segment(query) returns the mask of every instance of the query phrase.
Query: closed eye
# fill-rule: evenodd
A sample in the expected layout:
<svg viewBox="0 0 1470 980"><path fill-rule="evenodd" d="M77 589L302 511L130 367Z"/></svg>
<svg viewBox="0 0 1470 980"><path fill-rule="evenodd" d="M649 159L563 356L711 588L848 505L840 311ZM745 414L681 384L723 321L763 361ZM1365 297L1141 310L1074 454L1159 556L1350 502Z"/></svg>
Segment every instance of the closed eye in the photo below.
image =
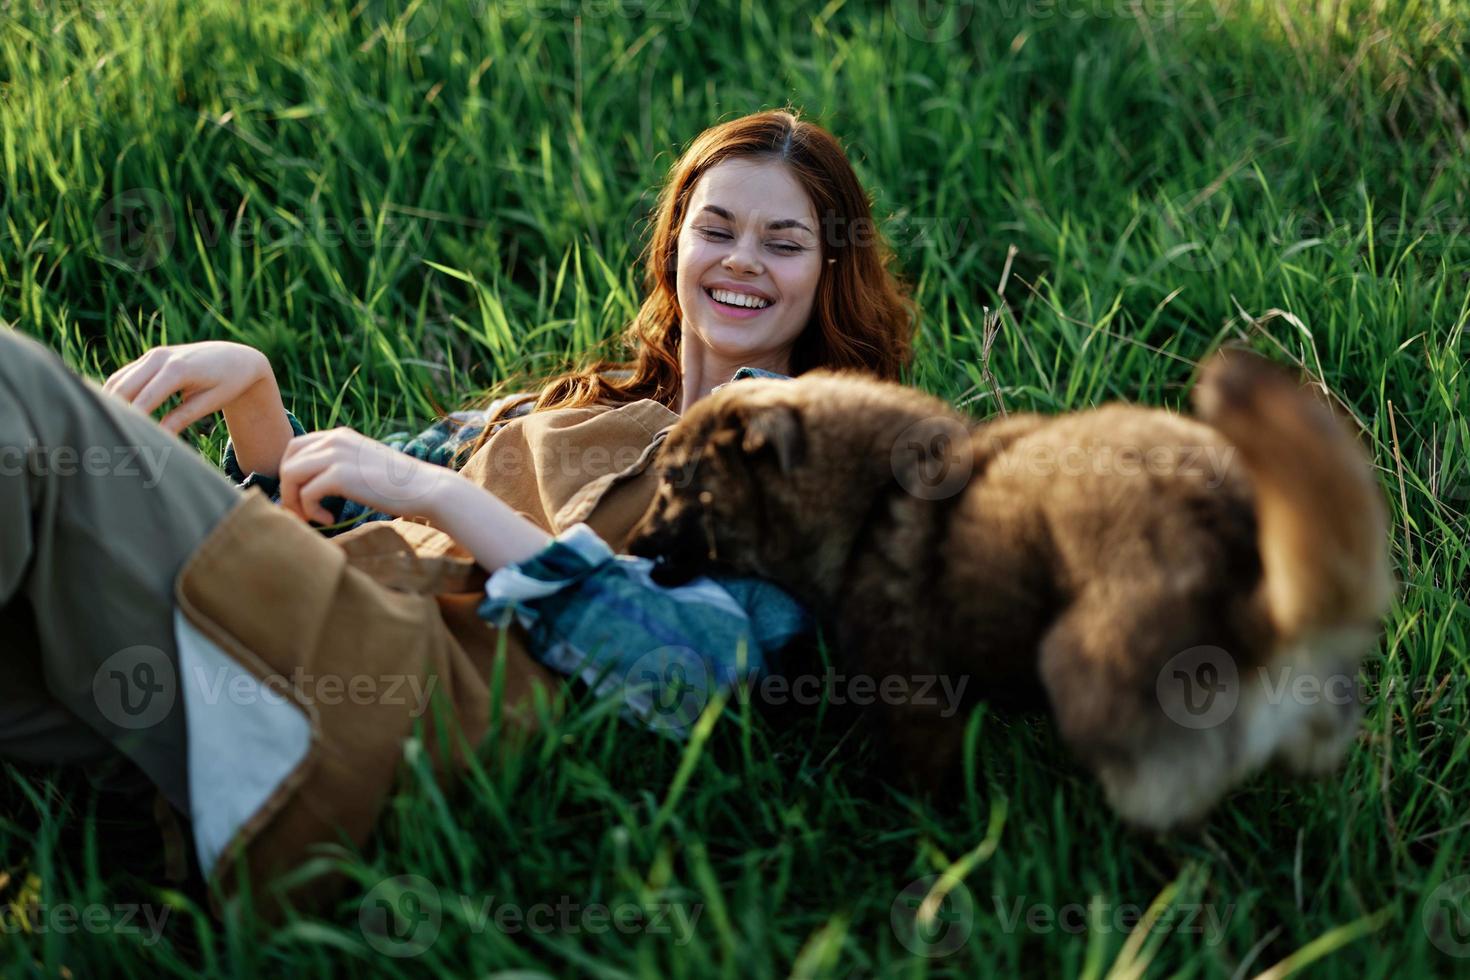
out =
<svg viewBox="0 0 1470 980"><path fill-rule="evenodd" d="M787 254L792 254L803 251L805 247L783 242L771 243L771 247ZM701 229L702 234L713 240L720 241L731 240L733 236L716 229Z"/></svg>

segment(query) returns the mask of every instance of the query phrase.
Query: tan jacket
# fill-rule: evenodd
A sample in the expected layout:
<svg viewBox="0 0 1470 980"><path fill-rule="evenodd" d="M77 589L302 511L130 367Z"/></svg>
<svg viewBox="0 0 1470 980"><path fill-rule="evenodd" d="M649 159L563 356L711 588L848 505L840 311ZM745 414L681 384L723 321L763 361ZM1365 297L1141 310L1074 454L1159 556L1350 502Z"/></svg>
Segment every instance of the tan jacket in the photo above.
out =
<svg viewBox="0 0 1470 980"><path fill-rule="evenodd" d="M440 777L451 775L499 718L496 745L535 729L542 711L554 710L554 677L528 656L519 626L499 631L476 616L487 574L449 536L425 523L403 519L369 524L327 539L253 490L247 493L190 558L176 579L177 627L189 739L191 817L202 868L232 896L244 877L264 914L273 914L269 882L307 859L318 844L364 843L389 795L420 715L424 749ZM595 407L531 414L504 425L460 470L552 534L583 520L619 551L653 495L655 435L678 419L671 410L645 399L615 408ZM290 891L297 906L331 897L336 882L320 878ZM436 704L450 710L452 726L435 728Z"/></svg>

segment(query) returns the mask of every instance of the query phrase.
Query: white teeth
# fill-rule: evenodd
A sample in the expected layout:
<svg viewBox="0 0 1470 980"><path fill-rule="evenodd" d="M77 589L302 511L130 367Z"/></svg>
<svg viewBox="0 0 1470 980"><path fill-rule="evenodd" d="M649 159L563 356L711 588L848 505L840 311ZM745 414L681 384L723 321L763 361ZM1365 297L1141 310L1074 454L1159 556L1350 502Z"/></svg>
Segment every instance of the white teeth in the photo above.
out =
<svg viewBox="0 0 1470 980"><path fill-rule="evenodd" d="M769 301L754 296L725 290L715 289L708 292L716 300L722 303L750 308L759 309L770 305Z"/></svg>

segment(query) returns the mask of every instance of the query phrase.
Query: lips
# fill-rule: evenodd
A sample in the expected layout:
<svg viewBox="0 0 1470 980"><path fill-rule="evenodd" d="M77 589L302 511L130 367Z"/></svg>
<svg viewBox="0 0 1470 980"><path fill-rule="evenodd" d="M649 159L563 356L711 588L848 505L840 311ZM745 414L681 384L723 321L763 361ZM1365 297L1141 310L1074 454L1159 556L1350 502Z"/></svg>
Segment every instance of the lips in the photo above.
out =
<svg viewBox="0 0 1470 980"><path fill-rule="evenodd" d="M762 295L741 290L729 290L743 294L766 300L767 305L763 307L747 307L723 303L715 298L712 293L714 289L725 290L729 287L717 286L713 287L707 286L702 288L710 302L722 310L734 312L745 315L752 315L770 309L775 305L775 301Z"/></svg>
<svg viewBox="0 0 1470 980"><path fill-rule="evenodd" d="M723 290L756 297L774 303L774 298L761 290L753 287L746 283L729 280L717 280L712 282L707 282L702 285L707 290Z"/></svg>

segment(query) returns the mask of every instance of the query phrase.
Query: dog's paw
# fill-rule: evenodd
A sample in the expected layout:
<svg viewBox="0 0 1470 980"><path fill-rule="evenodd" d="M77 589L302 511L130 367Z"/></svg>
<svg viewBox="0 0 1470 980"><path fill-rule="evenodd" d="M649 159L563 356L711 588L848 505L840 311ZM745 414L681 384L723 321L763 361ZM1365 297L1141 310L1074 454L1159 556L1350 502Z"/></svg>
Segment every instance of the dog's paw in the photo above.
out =
<svg viewBox="0 0 1470 980"><path fill-rule="evenodd" d="M1294 776L1313 777L1329 774L1339 768L1355 739L1359 726L1361 711L1344 708L1335 712L1323 712L1313 716L1290 737L1282 741L1277 750L1276 761Z"/></svg>
<svg viewBox="0 0 1470 980"><path fill-rule="evenodd" d="M1229 729L1212 729L1162 735L1158 733L1132 752L1101 762L1094 767L1110 807L1123 821L1136 828L1161 833L1177 832L1202 824L1210 811L1240 779L1238 756L1229 743Z"/></svg>

